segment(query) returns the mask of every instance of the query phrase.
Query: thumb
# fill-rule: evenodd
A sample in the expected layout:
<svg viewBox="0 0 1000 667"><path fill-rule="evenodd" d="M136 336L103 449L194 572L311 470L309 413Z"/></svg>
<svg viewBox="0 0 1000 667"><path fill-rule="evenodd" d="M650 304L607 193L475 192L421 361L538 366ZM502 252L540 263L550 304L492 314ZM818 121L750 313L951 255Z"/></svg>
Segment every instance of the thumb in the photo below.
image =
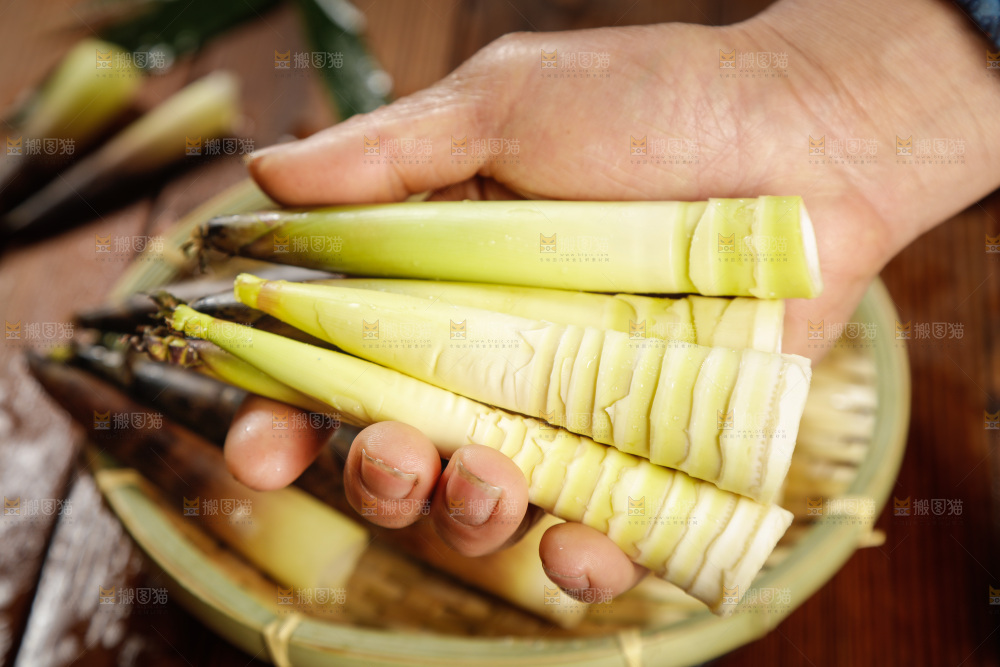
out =
<svg viewBox="0 0 1000 667"><path fill-rule="evenodd" d="M478 91L469 90L470 86L457 73L432 87L366 114L361 114L300 141L272 147L255 154L249 165L251 175L269 196L282 204L296 206L399 201L412 194L445 187L465 180L476 174L480 166L469 157L452 154L452 139L460 152L465 137L489 135L498 122L497 116L502 105Z"/></svg>

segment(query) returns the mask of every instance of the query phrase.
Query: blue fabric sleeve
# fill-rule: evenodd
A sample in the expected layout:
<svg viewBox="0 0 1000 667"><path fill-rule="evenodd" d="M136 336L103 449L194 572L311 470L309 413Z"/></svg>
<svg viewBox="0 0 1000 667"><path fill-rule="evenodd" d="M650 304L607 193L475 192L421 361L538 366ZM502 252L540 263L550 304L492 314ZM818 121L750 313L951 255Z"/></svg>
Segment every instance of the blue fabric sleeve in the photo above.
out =
<svg viewBox="0 0 1000 667"><path fill-rule="evenodd" d="M1000 51L1000 0L956 0L956 2L987 36L994 46Z"/></svg>

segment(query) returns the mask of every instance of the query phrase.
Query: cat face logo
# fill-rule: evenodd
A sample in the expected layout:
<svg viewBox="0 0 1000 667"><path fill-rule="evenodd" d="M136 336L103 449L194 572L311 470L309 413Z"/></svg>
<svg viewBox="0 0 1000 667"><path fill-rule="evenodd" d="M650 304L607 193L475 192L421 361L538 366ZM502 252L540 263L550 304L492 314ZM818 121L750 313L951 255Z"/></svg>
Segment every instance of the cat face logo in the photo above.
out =
<svg viewBox="0 0 1000 667"><path fill-rule="evenodd" d="M736 50L734 49L728 53L725 52L720 49L719 54L719 65L720 69L736 69Z"/></svg>
<svg viewBox="0 0 1000 667"><path fill-rule="evenodd" d="M629 320L629 338L632 340L638 340L645 339L646 333L646 321L644 320L638 323L633 320Z"/></svg>
<svg viewBox="0 0 1000 667"><path fill-rule="evenodd" d="M290 69L291 65L290 50L283 53L281 53L276 50L274 52L274 65L275 69Z"/></svg>
<svg viewBox="0 0 1000 667"><path fill-rule="evenodd" d="M452 516L464 515L465 511L465 498L460 499L448 499L448 507L449 515Z"/></svg>
<svg viewBox="0 0 1000 667"><path fill-rule="evenodd" d="M897 134L896 139L896 156L912 156L912 135L904 139L900 138Z"/></svg>
<svg viewBox="0 0 1000 667"><path fill-rule="evenodd" d="M377 500L375 497L370 500L362 499L362 516L375 516L377 512Z"/></svg>
<svg viewBox="0 0 1000 667"><path fill-rule="evenodd" d="M371 140L366 136L364 136L364 156L378 156L380 153L380 135Z"/></svg>
<svg viewBox="0 0 1000 667"><path fill-rule="evenodd" d="M637 139L633 136L630 135L630 156L646 156L647 138L645 134L641 139Z"/></svg>
<svg viewBox="0 0 1000 667"><path fill-rule="evenodd" d="M739 589L739 585L731 588L723 586L723 591L722 604L734 605L739 603L740 598Z"/></svg>
<svg viewBox="0 0 1000 667"><path fill-rule="evenodd" d="M99 604L115 604L115 585L109 588L105 588L99 585Z"/></svg>
<svg viewBox="0 0 1000 667"><path fill-rule="evenodd" d="M825 320L822 320L818 323L814 323L810 320L808 320L808 331L807 340L822 340L824 337L824 331L825 327L824 324Z"/></svg>
<svg viewBox="0 0 1000 667"><path fill-rule="evenodd" d="M110 430L111 427L110 410L103 413L100 413L95 410L93 413L93 424L94 430Z"/></svg>
<svg viewBox="0 0 1000 667"><path fill-rule="evenodd" d="M989 605L1000 605L1000 588L995 588L989 585Z"/></svg>
<svg viewBox="0 0 1000 667"><path fill-rule="evenodd" d="M103 236L104 237L95 234L95 250L99 253L111 253L111 235Z"/></svg>
<svg viewBox="0 0 1000 667"><path fill-rule="evenodd" d="M293 588L283 589L278 586L277 591L278 605L289 605L293 604Z"/></svg>
<svg viewBox="0 0 1000 667"><path fill-rule="evenodd" d="M558 65L557 49L550 53L546 52L543 48L541 51L541 69L556 69Z"/></svg>
<svg viewBox="0 0 1000 667"><path fill-rule="evenodd" d="M630 495L628 498L628 516L645 516L645 496L641 497L638 499L633 499Z"/></svg>
<svg viewBox="0 0 1000 667"><path fill-rule="evenodd" d="M984 411L984 426L986 430L1000 430L1000 409L997 412L992 414L987 411Z"/></svg>
<svg viewBox="0 0 1000 667"><path fill-rule="evenodd" d="M538 419L542 422L539 428L544 431L553 431L557 422L557 411L554 409L550 411L539 410ZM547 437L551 438L551 433Z"/></svg>
<svg viewBox="0 0 1000 667"><path fill-rule="evenodd" d="M5 340L20 340L21 336L21 322L20 320L14 323L5 320Z"/></svg>
<svg viewBox="0 0 1000 667"><path fill-rule="evenodd" d="M823 516L823 498L806 498L806 516Z"/></svg>
<svg viewBox="0 0 1000 667"><path fill-rule="evenodd" d="M908 340L912 339L912 321L909 321L903 324L896 320L895 331L895 340Z"/></svg>
<svg viewBox="0 0 1000 667"><path fill-rule="evenodd" d="M288 253L290 248L289 235L286 234L283 238L275 234L273 237L273 251L276 253Z"/></svg>
<svg viewBox="0 0 1000 667"><path fill-rule="evenodd" d="M557 234L555 233L550 236L545 236L544 234L540 234L540 253L557 253Z"/></svg>
<svg viewBox="0 0 1000 667"><path fill-rule="evenodd" d="M112 51L103 52L99 49L96 49L96 69L112 69Z"/></svg>
<svg viewBox="0 0 1000 667"><path fill-rule="evenodd" d="M202 141L201 136L193 140L189 138L185 137L186 143L186 156L198 156L202 154Z"/></svg>
<svg viewBox="0 0 1000 667"><path fill-rule="evenodd" d="M10 500L4 496L4 516L16 516L20 514L20 496Z"/></svg>
<svg viewBox="0 0 1000 667"><path fill-rule="evenodd" d="M450 338L453 340L466 340L466 320L457 323L450 320Z"/></svg>
<svg viewBox="0 0 1000 667"><path fill-rule="evenodd" d="M985 237L985 248L986 252L992 254L996 253L1000 253L1000 234L994 237L991 237L987 234Z"/></svg>
<svg viewBox="0 0 1000 667"><path fill-rule="evenodd" d="M717 428L720 430L729 430L734 428L734 410L730 409L729 411L725 412L717 409Z"/></svg>
<svg viewBox="0 0 1000 667"><path fill-rule="evenodd" d="M894 516L904 517L905 516L910 516L910 497L900 500L894 497Z"/></svg>
<svg viewBox="0 0 1000 667"><path fill-rule="evenodd" d="M544 605L556 604L560 604L561 600L560 590L558 587L552 588L543 585L544 591Z"/></svg>
<svg viewBox="0 0 1000 667"><path fill-rule="evenodd" d="M289 413L286 409L283 413L278 413L272 410L272 429L277 430L287 430L289 422L288 417Z"/></svg>
<svg viewBox="0 0 1000 667"><path fill-rule="evenodd" d="M379 337L379 319L372 323L363 320L363 340L377 340Z"/></svg>
<svg viewBox="0 0 1000 667"><path fill-rule="evenodd" d="M1000 51L994 53L987 51L986 65L988 69L1000 70Z"/></svg>
<svg viewBox="0 0 1000 667"><path fill-rule="evenodd" d="M201 512L201 495L192 500L184 499L184 504L182 509L184 510L184 516L198 516Z"/></svg>
<svg viewBox="0 0 1000 667"><path fill-rule="evenodd" d="M723 253L730 253L735 252L735 233L725 236L720 233L718 235L718 252Z"/></svg>
<svg viewBox="0 0 1000 667"><path fill-rule="evenodd" d="M825 156L825 134L818 140L813 139L810 134L809 139L809 156Z"/></svg>
<svg viewBox="0 0 1000 667"><path fill-rule="evenodd" d="M451 156L467 156L467 136L457 140L453 135L451 138Z"/></svg>
<svg viewBox="0 0 1000 667"><path fill-rule="evenodd" d="M9 136L8 135L6 143L6 154L9 156L18 156L23 155L23 137L19 135L16 139Z"/></svg>

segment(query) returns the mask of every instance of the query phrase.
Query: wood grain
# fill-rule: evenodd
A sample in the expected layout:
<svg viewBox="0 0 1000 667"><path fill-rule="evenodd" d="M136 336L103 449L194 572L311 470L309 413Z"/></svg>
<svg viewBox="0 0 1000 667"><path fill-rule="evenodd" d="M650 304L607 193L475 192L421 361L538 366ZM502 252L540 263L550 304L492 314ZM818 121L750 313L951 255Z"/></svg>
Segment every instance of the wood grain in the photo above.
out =
<svg viewBox="0 0 1000 667"><path fill-rule="evenodd" d="M984 235L1000 235L1000 196L994 195L918 240L890 264L883 273L904 322L964 324L961 340L911 341L909 351L913 372L913 415L907 453L894 493L900 498L961 500L959 517L880 517L887 544L858 552L830 583L766 637L718 661L719 665L998 665L1000 609L987 604L987 586L1000 586L1000 432L984 430L983 412L1000 410L1000 256L984 253ZM155 577L98 496L84 465L78 461L79 444L69 425L26 376L20 357L29 341L4 341L0 354L0 495L31 500L69 498L73 517L55 526L58 515L0 521L0 664L45 665L241 665L257 663L209 633L171 602L156 615L112 617L95 610L98 583L114 580L125 586L157 585ZM406 95L433 83L494 38L513 30L558 30L676 20L712 24L742 21L768 2L639 2L557 1L360 0L357 5L368 16L370 45L395 80L397 96ZM94 255L94 235L159 234L188 209L244 175L239 159L227 158L199 164L163 185L154 196L131 203L44 243L6 250L0 258L0 312L10 323L66 323L74 310L99 303L130 258L100 263ZM140 104L147 107L195 77L220 66L235 70L243 79L247 130L259 147L288 135L313 133L333 119L315 80L274 77L271 51L305 48L291 7L279 10L224 37L146 89ZM86 34L74 2L0 0L0 62L15 64L0 70L0 107L6 107L57 62L76 36Z"/></svg>

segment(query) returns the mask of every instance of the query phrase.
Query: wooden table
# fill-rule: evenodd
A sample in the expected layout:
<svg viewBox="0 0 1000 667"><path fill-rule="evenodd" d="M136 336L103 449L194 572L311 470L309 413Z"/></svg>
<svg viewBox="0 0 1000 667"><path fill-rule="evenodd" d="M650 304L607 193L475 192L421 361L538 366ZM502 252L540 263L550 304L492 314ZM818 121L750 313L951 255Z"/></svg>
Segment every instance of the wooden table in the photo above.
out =
<svg viewBox="0 0 1000 667"><path fill-rule="evenodd" d="M988 585L1000 586L1000 512L1000 431L984 430L984 412L1000 409L1000 256L984 253L984 235L1000 235L1000 198L994 194L910 246L883 273L904 321L963 323L964 337L942 343L915 340L909 348L913 372L913 412L908 449L894 494L899 497L960 499L963 513L952 521L899 521L886 512L878 523L888 536L885 545L857 552L837 576L767 637L718 661L725 665L998 665L1000 607L988 606ZM70 514L36 514L30 521L0 522L0 662L23 665L245 665L257 662L211 634L172 602L160 614L112 619L96 612L98 584L161 585L144 567L143 558L101 500L80 457L80 437L27 376L22 356L28 340L0 344L0 495L28 500L63 499ZM439 0L361 1L374 51L394 78L397 96L431 84L493 38L512 30L554 30L675 20L719 24L747 18L768 2L611 3L567 0L498 2ZM126 254L107 262L95 262L94 236L155 235L196 204L244 175L240 161L231 157L186 172L144 198L47 241L5 252L0 259L0 306L5 320L23 324L66 323L74 310L99 303L131 258ZM317 83L308 79L279 79L268 76L272 50L305 50L294 12L286 6L232 32L146 87L141 104L149 106L198 75L222 66L240 73L251 135L259 147L290 133L307 134L332 121ZM85 29L86 14L70 0L43 2L0 0L0 109L42 76Z"/></svg>

